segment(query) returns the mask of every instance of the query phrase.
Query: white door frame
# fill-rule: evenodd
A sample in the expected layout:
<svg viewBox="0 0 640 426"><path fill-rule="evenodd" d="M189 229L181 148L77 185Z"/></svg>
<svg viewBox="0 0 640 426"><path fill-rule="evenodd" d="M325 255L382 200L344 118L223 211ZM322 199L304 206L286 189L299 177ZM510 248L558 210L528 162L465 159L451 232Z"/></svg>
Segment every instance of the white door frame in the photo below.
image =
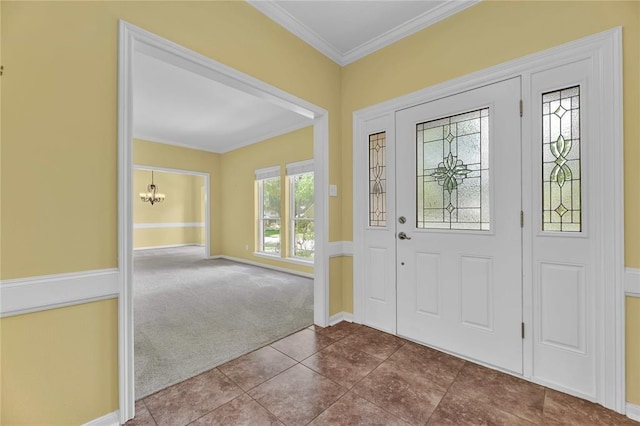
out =
<svg viewBox="0 0 640 426"><path fill-rule="evenodd" d="M134 417L135 395L134 388L133 329L133 294L132 290L133 252L132 176L133 164L133 83L134 52L141 52L157 58L234 88L269 101L313 120L314 174L316 182L314 200L316 207L314 273L314 323L325 327L329 322L328 259L328 188L329 184L328 167L328 111L264 82L129 23L119 20L118 78L118 262L120 275L118 325L119 379L119 406L120 422L124 423Z"/></svg>
<svg viewBox="0 0 640 426"><path fill-rule="evenodd" d="M524 114L522 122L522 137L523 151L533 143L531 117L527 110L532 102L529 86L532 73L585 59L590 60L598 79L595 83L605 105L599 118L599 140L607 140L608 150L600 150L601 163L611 174L611 179L601 183L595 190L601 197L598 204L609 208L608 221L603 220L603 206L599 212L600 233L602 260L598 279L596 315L598 324L596 345L599 349L596 370L597 389L596 402L621 413L625 413L625 370L624 253L623 162L622 59L622 28L618 27L613 29L520 58L449 81L357 111L353 113L354 251L354 322L363 321L365 263L364 230L366 226L368 183L363 177L368 175L367 157L363 155L361 143L366 137L364 126L367 120L392 115L399 110L516 76L522 76ZM531 217L525 217L523 236L523 322L528 325L533 323L532 244L534 222ZM532 332L524 340L524 378L534 381L532 373ZM531 166L523 165L523 195L532 187ZM530 212L532 207L531 197L523 197L523 209Z"/></svg>
<svg viewBox="0 0 640 426"><path fill-rule="evenodd" d="M211 256L210 251L210 180L210 174L207 172L201 172L190 170L163 167L159 167L151 165L133 164L133 169L149 171L156 171L168 173L180 174L196 176L200 176L204 178L205 184L205 201L204 199L205 207L205 257L208 258Z"/></svg>

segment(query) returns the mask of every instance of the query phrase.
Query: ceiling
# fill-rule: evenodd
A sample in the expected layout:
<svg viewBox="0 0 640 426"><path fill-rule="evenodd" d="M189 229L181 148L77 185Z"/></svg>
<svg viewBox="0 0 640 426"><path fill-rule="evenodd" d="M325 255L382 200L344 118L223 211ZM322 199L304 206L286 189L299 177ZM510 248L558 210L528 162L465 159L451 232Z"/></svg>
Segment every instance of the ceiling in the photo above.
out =
<svg viewBox="0 0 640 426"><path fill-rule="evenodd" d="M275 104L264 98L252 95L145 53L137 52L135 57L133 101L134 137L214 152L223 153L313 124L310 119ZM475 4L481 0L391 0L369 1L300 0L294 1L246 0L254 7L339 64L345 65Z"/></svg>
<svg viewBox="0 0 640 426"><path fill-rule="evenodd" d="M182 146L208 151L222 153L313 124L310 119L262 99L182 68L141 53L136 53L134 70L133 133L136 138Z"/></svg>
<svg viewBox="0 0 640 426"><path fill-rule="evenodd" d="M246 0L252 5L273 20L339 64L346 65L471 6L481 0L415 0L411 1L397 0L368 1L302 0L292 1Z"/></svg>

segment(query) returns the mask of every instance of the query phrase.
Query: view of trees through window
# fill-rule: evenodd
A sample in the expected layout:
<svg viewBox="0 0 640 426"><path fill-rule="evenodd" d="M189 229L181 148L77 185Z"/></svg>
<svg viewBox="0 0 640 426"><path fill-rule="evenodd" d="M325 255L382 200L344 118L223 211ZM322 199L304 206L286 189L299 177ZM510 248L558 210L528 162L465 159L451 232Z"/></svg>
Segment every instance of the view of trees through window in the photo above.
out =
<svg viewBox="0 0 640 426"><path fill-rule="evenodd" d="M281 181L280 177L264 179L259 182L260 199L261 203L260 216L260 232L261 244L260 251L271 254L279 254L281 245L280 233Z"/></svg>
<svg viewBox="0 0 640 426"><path fill-rule="evenodd" d="M290 176L291 194L291 211L290 215L291 225L291 256L307 259L313 259L314 253L314 174L311 172Z"/></svg>
<svg viewBox="0 0 640 426"><path fill-rule="evenodd" d="M312 261L314 257L314 173L303 170L303 173L288 174L289 190L288 195L289 199L288 210L285 211L284 217L281 217L282 203L281 176L268 177L257 180L258 188L259 211L258 216L258 251L266 254L279 256L283 252L282 243L282 223L289 227L285 233L288 243L285 253L286 257Z"/></svg>

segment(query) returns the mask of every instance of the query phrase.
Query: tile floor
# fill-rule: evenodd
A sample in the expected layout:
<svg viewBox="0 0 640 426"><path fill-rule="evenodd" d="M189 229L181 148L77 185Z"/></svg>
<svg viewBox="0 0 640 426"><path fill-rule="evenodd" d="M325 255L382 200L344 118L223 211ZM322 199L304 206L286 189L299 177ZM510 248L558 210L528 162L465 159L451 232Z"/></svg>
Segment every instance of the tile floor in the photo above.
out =
<svg viewBox="0 0 640 426"><path fill-rule="evenodd" d="M328 328L311 327L141 400L136 403L136 417L126 425L308 425L529 425L533 424L602 425L638 425L625 417L602 407L448 355L364 326L343 322Z"/></svg>

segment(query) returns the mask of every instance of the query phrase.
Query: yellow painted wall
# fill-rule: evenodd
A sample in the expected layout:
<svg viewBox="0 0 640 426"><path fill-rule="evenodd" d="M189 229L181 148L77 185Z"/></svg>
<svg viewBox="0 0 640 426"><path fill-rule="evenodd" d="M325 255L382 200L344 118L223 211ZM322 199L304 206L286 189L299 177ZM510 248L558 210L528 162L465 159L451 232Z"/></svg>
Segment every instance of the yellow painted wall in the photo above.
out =
<svg viewBox="0 0 640 426"><path fill-rule="evenodd" d="M343 271L342 266L343 257L333 257L329 259L329 315L331 316L342 312L343 300L343 295L341 286L342 272Z"/></svg>
<svg viewBox="0 0 640 426"><path fill-rule="evenodd" d="M191 226L187 227L157 228L135 228L135 224L170 223L205 223L203 213L205 203L202 190L205 186L205 180L203 176L172 173L154 171L154 181L160 192L165 194L166 198L163 202L152 205L147 202L143 203L139 197L139 192L147 192L146 188L151 181L151 171L135 169L133 175L134 248L166 245L189 244L204 244L204 227Z"/></svg>
<svg viewBox="0 0 640 426"><path fill-rule="evenodd" d="M626 396L627 400L637 405L640 405L640 298L636 297L627 297L626 302L626 372L627 392Z"/></svg>
<svg viewBox="0 0 640 426"><path fill-rule="evenodd" d="M170 228L156 228L134 229L134 248L143 248L158 247L176 245L204 245L203 234L203 227L174 227Z"/></svg>
<svg viewBox="0 0 640 426"><path fill-rule="evenodd" d="M284 213L286 197L285 164L304 160L313 159L313 127L311 126L255 144L222 154L221 159L222 172L221 176L222 188L222 240L223 254L235 257L309 273L313 272L314 268L273 259L267 259L253 255L256 248L256 229L255 170L273 166L281 166L283 212L281 212L281 219L285 217ZM288 240L288 227L284 220L281 224L281 256L286 257L286 248Z"/></svg>
<svg viewBox="0 0 640 426"><path fill-rule="evenodd" d="M5 279L115 267L117 262L117 19L124 19L329 110L329 181L339 185L339 196L329 198L329 241L352 240L352 111L539 50L619 25L624 27L626 266L640 267L640 205L640 194L636 189L640 179L639 101L639 38L640 2L494 2L486 1L342 69L244 2L172 2L0 2L1 53L5 71L2 82L0 191L2 195L0 227L1 279ZM2 423L82 423L117 409L115 340L117 325L115 302L108 301L1 319ZM349 258L330 260L331 313L352 310L352 273ZM640 343L628 337L628 400L640 405L640 386L638 379ZM627 333L638 336L640 309L636 299L628 299ZM193 168L192 162L185 159L183 167L172 164L178 148L168 147L156 158L164 167ZM43 418L32 420L35 414L23 411L26 404L43 408ZM79 400L87 409L61 412ZM211 254L220 253L221 248L213 237ZM102 333L87 333L79 328L100 328ZM33 188L44 188L37 197L30 197ZM219 171L218 158L206 163ZM212 218L222 213L213 204L212 196ZM63 380L59 372L74 372ZM212 225L212 236L222 234Z"/></svg>
<svg viewBox="0 0 640 426"><path fill-rule="evenodd" d="M2 343L0 350L2 375L1 390L2 399L0 425L75 425L82 424L116 409L118 402L117 326L117 298L85 304L4 318L1 323Z"/></svg>
<svg viewBox="0 0 640 426"><path fill-rule="evenodd" d="M117 267L117 19L125 20L253 76L328 110L330 115L330 182L340 182L340 67L244 2L1 2L1 61L5 68L2 84L1 228L2 279ZM100 303L65 308L77 327L97 322L106 326L104 332L87 338L81 333L70 333L65 321L49 321L48 311L14 319L1 319L3 349L22 346L23 358L2 356L2 372L12 371L11 392L2 392L2 418L17 423L30 421L29 414L22 411L26 401L33 407L69 407L76 401L86 402L86 409L75 412L48 411L40 423L83 423L117 409L116 398L101 396L100 392L113 392L117 376L115 352L106 351L103 359L93 354L110 346L117 329L116 315L105 315ZM19 319L24 330L38 330L46 323L48 333L60 340L42 339L24 347L18 334L6 331ZM341 239L339 201L330 199L330 240ZM179 167L171 162L172 147L158 158L166 167ZM73 356L63 356L57 348L65 345L76 349ZM74 375L62 380L55 371L75 371ZM212 254L219 253L220 247L212 237ZM41 188L38 198L30 196L34 188ZM212 216L221 213L212 206ZM212 226L212 235L221 233ZM34 371L51 373L32 375Z"/></svg>
<svg viewBox="0 0 640 426"><path fill-rule="evenodd" d="M618 26L623 26L624 99L625 263L627 267L640 267L640 175L640 104L640 2L557 1L549 2L521 1L505 2L485 1L343 68L342 79L342 190L343 199L342 220L343 240L352 240L352 115L354 111L439 83L513 59ZM627 317L628 337L632 332L634 337L627 340L627 384L628 400L640 405L640 341L637 337L640 332L640 302L629 299ZM347 273L347 265L343 270L343 295L352 295L352 273ZM343 311L352 312L352 304L344 297Z"/></svg>

